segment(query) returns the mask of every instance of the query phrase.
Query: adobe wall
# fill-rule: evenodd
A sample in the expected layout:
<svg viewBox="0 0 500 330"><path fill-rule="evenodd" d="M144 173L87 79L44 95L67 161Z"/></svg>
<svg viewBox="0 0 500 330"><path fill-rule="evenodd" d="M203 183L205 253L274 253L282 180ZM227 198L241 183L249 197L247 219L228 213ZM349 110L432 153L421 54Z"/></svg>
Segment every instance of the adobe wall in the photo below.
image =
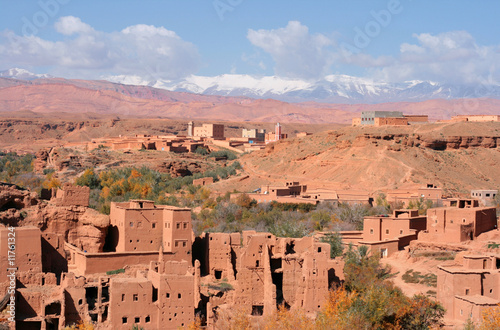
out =
<svg viewBox="0 0 500 330"><path fill-rule="evenodd" d="M186 326L192 323L195 317L194 312L195 308L194 285L195 278L191 273L189 276L185 270L182 275L174 273L170 274L160 274L160 282L158 288L159 311L163 312L158 314L159 320L158 329L175 329ZM169 264L168 267L175 267L175 264Z"/></svg>
<svg viewBox="0 0 500 330"><path fill-rule="evenodd" d="M408 122L428 122L428 115L404 115L405 118L407 118Z"/></svg>
<svg viewBox="0 0 500 330"><path fill-rule="evenodd" d="M460 115L452 117L452 119L463 120L474 122L496 121L500 121L500 116L496 115Z"/></svg>
<svg viewBox="0 0 500 330"><path fill-rule="evenodd" d="M461 271L458 269L454 270L443 267L438 267L437 278L437 298L446 310L447 317L454 318L459 316L454 315L455 307L454 309L455 296L460 295L464 296L481 295L481 280L482 272L471 272Z"/></svg>
<svg viewBox="0 0 500 330"><path fill-rule="evenodd" d="M188 260L192 260L191 252L193 240L193 234L191 220L191 210L180 208L170 207L164 209L163 216L163 248L165 252L174 252L178 261L182 259ZM166 224L167 228L164 228Z"/></svg>
<svg viewBox="0 0 500 330"><path fill-rule="evenodd" d="M208 233L204 236L207 241L207 248L209 252L208 261L208 268L209 274L213 276L217 279L224 279L235 280L234 269L237 266L232 263L236 262L236 251L233 250L231 246L235 244L239 246L240 242L240 236L238 232L236 235L225 233ZM235 259L233 262L232 259Z"/></svg>
<svg viewBox="0 0 500 330"><path fill-rule="evenodd" d="M497 209L493 208L480 209L482 210L477 210L475 215L476 217L474 232L474 236L476 237L483 233L497 228L497 223L496 210Z"/></svg>
<svg viewBox="0 0 500 330"><path fill-rule="evenodd" d="M408 119L406 118L390 117L382 118L378 117L374 119L374 125L377 126L391 126L408 125Z"/></svg>
<svg viewBox="0 0 500 330"><path fill-rule="evenodd" d="M75 186L71 184L67 183L63 185L62 189L58 189L56 193L56 197L55 201L57 206L82 206L89 207L90 188L86 186Z"/></svg>
<svg viewBox="0 0 500 330"><path fill-rule="evenodd" d="M366 217L364 218L363 229L363 235L362 240L369 241L378 241L382 240L382 220L381 218L371 217Z"/></svg>
<svg viewBox="0 0 500 330"><path fill-rule="evenodd" d="M453 311L454 319L461 321L464 323L470 318L473 322L479 322L482 320L482 316L483 311L489 308L497 307L496 303L492 301L488 303L486 301L481 304L474 303L474 298L477 298L477 300L484 300L476 297L472 297L471 301L465 297L454 297L454 309Z"/></svg>
<svg viewBox="0 0 500 330"><path fill-rule="evenodd" d="M442 189L440 188L419 188L418 191L418 195L419 197L423 195L424 195L424 199L433 200L438 200L442 198Z"/></svg>
<svg viewBox="0 0 500 330"><path fill-rule="evenodd" d="M196 186L203 186L214 183L213 182L213 177L206 177L202 178L193 180L193 185Z"/></svg>
<svg viewBox="0 0 500 330"><path fill-rule="evenodd" d="M0 281L3 282L8 280L7 275L11 272L7 269L17 267L17 272L32 272L37 273L42 271L41 234L40 229L33 227L11 227L12 231L7 228L0 228ZM11 245L14 249L10 249Z"/></svg>
<svg viewBox="0 0 500 330"><path fill-rule="evenodd" d="M154 251L146 252L119 252L97 253L86 253L66 243L66 248L70 254L70 258L68 267L70 271L76 272L82 275L101 273L114 270L121 269L128 265L134 265L138 264L147 265L153 261L157 261L159 253Z"/></svg>
<svg viewBox="0 0 500 330"><path fill-rule="evenodd" d="M251 199L255 199L259 203L263 203L275 201L281 203L295 203L314 204L318 204L319 200L317 199L304 198L285 195L286 196L277 196L273 194L255 193L246 193ZM241 194L232 194L230 199L235 199Z"/></svg>
<svg viewBox="0 0 500 330"><path fill-rule="evenodd" d="M158 324L159 311L158 307L154 304L152 295L153 289L151 282L144 278L112 278L110 282L110 302L109 319L112 329L130 330L134 324L145 329L159 329Z"/></svg>
<svg viewBox="0 0 500 330"><path fill-rule="evenodd" d="M116 248L116 252L136 251L158 251L162 241L162 236L163 232L162 227L163 224L162 209L149 208L127 209L119 207L115 203L111 203L110 218L111 224L118 228L118 242Z"/></svg>
<svg viewBox="0 0 500 330"><path fill-rule="evenodd" d="M362 231L342 231L338 233L341 235L343 245L356 244L360 241L363 240L364 232Z"/></svg>
<svg viewBox="0 0 500 330"><path fill-rule="evenodd" d="M391 255L399 250L399 242L396 238L395 240L375 241L377 242L369 241L361 241L360 244L365 245L368 247L368 252L378 254L382 257L387 257ZM385 251L382 256L382 253L385 248Z"/></svg>
<svg viewBox="0 0 500 330"><path fill-rule="evenodd" d="M64 291L64 300L65 304L64 312L65 322L67 325L71 324L75 324L81 321L89 321L88 314L88 304L86 303L85 286L85 279L81 277L77 278L71 273L66 273L61 280L61 286Z"/></svg>

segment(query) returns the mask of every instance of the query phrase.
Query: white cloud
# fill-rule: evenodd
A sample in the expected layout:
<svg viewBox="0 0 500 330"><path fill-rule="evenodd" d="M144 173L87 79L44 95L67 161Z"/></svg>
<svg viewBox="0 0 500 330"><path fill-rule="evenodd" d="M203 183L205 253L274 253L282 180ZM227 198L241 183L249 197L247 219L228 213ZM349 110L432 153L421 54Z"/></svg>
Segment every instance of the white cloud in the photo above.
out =
<svg viewBox="0 0 500 330"><path fill-rule="evenodd" d="M286 27L272 30L248 30L247 39L255 46L270 54L275 63L274 72L279 76L305 79L315 79L325 77L334 63L341 72L344 65L353 68L364 68L366 77L392 82L398 82L410 80L430 80L445 83L473 84L478 83L500 83L500 74L497 63L500 63L499 46L486 46L478 45L473 36L465 31L452 31L435 34L426 33L416 34L412 36L417 42L400 44L399 53L391 55L383 55L375 57L368 53L364 52L348 54L335 44L335 40L322 34L311 35L307 27L296 21L290 21Z"/></svg>
<svg viewBox="0 0 500 330"><path fill-rule="evenodd" d="M500 73L496 64L500 59L497 46L479 46L473 37L466 31L452 31L434 35L426 33L412 35L418 42L414 44L405 43L400 46L400 53L398 57L391 65L381 66L373 72L383 79L389 81L414 80L431 80L452 83L500 83Z"/></svg>
<svg viewBox="0 0 500 330"><path fill-rule="evenodd" d="M196 72L199 64L199 55L197 49L192 43L182 40L176 33L165 28L146 25L138 25L127 27L121 31L108 33L94 30L91 26L72 16L66 16L59 19L55 24L55 30L66 37L61 41L51 41L42 39L36 36L20 36L8 30L0 31L0 61L3 65L34 67L53 67L51 73L67 77L71 76L85 78L97 78L104 75L139 75L150 80L159 79L179 79Z"/></svg>
<svg viewBox="0 0 500 330"><path fill-rule="evenodd" d="M290 21L286 27L272 30L249 30L247 36L248 40L255 46L270 54L275 62L275 74L286 77L309 79L321 78L328 72L333 60L333 55L329 48L335 43L332 39L322 34L311 35L307 27L296 21Z"/></svg>
<svg viewBox="0 0 500 330"><path fill-rule="evenodd" d="M87 24L82 22L80 18L72 16L66 16L60 18L55 24L56 31L62 34L67 36L75 34L88 34L94 32L93 28Z"/></svg>

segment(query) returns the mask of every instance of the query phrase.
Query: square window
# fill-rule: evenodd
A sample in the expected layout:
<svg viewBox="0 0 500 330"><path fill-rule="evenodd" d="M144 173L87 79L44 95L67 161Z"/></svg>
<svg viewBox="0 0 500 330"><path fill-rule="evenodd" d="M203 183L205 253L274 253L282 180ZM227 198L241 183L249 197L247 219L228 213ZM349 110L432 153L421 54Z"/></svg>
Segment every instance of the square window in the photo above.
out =
<svg viewBox="0 0 500 330"><path fill-rule="evenodd" d="M135 321L134 319L135 323L140 323L140 317L135 317Z"/></svg>
<svg viewBox="0 0 500 330"><path fill-rule="evenodd" d="M175 242L175 247L178 247L178 241Z"/></svg>
<svg viewBox="0 0 500 330"><path fill-rule="evenodd" d="M133 301L138 301L138 294L133 294Z"/></svg>
<svg viewBox="0 0 500 330"><path fill-rule="evenodd" d="M184 223L183 225L184 229L187 229L187 223Z"/></svg>
<svg viewBox="0 0 500 330"><path fill-rule="evenodd" d="M146 323L150 323L151 320L149 315L145 317L145 321Z"/></svg>
<svg viewBox="0 0 500 330"><path fill-rule="evenodd" d="M125 324L128 322L127 317L122 317L122 323Z"/></svg>
<svg viewBox="0 0 500 330"><path fill-rule="evenodd" d="M170 293L166 293L166 298L170 298Z"/></svg>
<svg viewBox="0 0 500 330"><path fill-rule="evenodd" d="M176 228L179 229L180 229L180 223L177 223Z"/></svg>

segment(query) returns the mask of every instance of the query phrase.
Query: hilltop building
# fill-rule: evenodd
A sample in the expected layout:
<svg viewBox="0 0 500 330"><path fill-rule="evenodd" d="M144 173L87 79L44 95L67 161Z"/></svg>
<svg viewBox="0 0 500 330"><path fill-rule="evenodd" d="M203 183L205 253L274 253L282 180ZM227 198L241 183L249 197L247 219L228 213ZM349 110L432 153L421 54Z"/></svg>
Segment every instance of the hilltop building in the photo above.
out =
<svg viewBox="0 0 500 330"><path fill-rule="evenodd" d="M282 126L278 122L275 126L275 131L273 132L266 133L265 138L265 143L267 144L269 143L278 141L282 139L285 139L289 136L286 134L282 133Z"/></svg>
<svg viewBox="0 0 500 330"><path fill-rule="evenodd" d="M458 116L453 116L451 119L452 122L460 121L471 122L491 122L489 121L499 122L500 120L500 115L456 115Z"/></svg>
<svg viewBox="0 0 500 330"><path fill-rule="evenodd" d="M352 126L363 126L367 125L374 126L394 126L424 123L428 122L428 115L405 115L399 111L364 111L361 113L361 117L353 118L352 122Z"/></svg>
<svg viewBox="0 0 500 330"><path fill-rule="evenodd" d="M493 204L498 193L498 190L472 190L471 193L471 197L479 200L479 202L482 206L486 206L493 205Z"/></svg>
<svg viewBox="0 0 500 330"><path fill-rule="evenodd" d="M201 127L194 127L193 136L196 137L202 137L216 139L224 139L224 125L220 124L208 124L204 123Z"/></svg>
<svg viewBox="0 0 500 330"><path fill-rule="evenodd" d="M256 143L260 143L265 141L266 133L265 129L245 129L245 127L242 131L242 138L248 138L248 143L252 144Z"/></svg>
<svg viewBox="0 0 500 330"><path fill-rule="evenodd" d="M428 185L415 189L399 189L385 190L384 193L385 193L387 202L397 204L401 203L402 206L407 207L411 201L417 201L422 199L432 201L436 205L442 205L443 201L443 192L442 188L440 188L433 184L426 184Z"/></svg>

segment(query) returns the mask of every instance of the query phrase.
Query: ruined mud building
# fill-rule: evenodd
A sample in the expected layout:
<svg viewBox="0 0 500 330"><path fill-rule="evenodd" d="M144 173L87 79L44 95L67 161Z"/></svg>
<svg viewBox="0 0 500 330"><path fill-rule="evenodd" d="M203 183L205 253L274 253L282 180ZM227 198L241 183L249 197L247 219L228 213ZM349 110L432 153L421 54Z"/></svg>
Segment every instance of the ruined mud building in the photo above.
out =
<svg viewBox="0 0 500 330"><path fill-rule="evenodd" d="M280 303L292 309L302 308L308 313L316 313L324 303L330 285L342 281L342 261L330 259L330 245L309 237L299 239L279 238L267 233L248 232L228 234L206 234L195 239L191 227L191 210L182 208L154 205L152 201L135 200L125 203L112 203L105 248L90 252L68 243L65 238L42 235L39 228L17 228L18 252L16 329L59 329L82 320L95 322L97 329L130 329L134 324L145 329L173 329L190 324L197 313L209 326L216 323L222 312L236 307L257 318L272 313ZM0 259L2 270L7 269L6 228L0 231ZM65 267L56 269L52 258L65 261ZM44 255L48 245L53 250L52 254ZM2 289L6 289L8 283L2 283Z"/></svg>

